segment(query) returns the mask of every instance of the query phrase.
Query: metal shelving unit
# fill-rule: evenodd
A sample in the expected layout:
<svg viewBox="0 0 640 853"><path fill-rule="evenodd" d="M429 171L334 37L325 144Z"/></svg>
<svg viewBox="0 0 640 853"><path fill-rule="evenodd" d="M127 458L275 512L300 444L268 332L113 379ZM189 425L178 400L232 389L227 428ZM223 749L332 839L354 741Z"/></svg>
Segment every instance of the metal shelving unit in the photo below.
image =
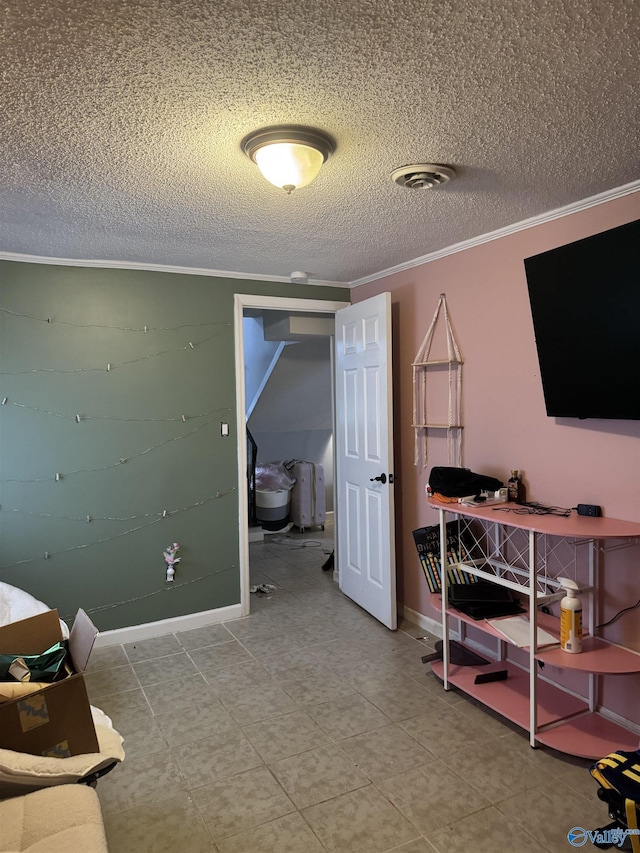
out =
<svg viewBox="0 0 640 853"><path fill-rule="evenodd" d="M640 733L605 716L598 706L599 678L640 672L640 653L597 637L593 597L600 585L599 548L603 540L618 540L622 546L640 543L640 524L607 518L499 515L496 506L479 509L430 501L430 505L439 510L442 550L441 565L446 565L446 522L455 519L468 543L471 557L459 566L476 577L514 590L527 606L529 639L520 656L508 654L515 647L488 622L471 619L448 605L448 578L444 571L442 594L431 597L442 615L443 660L431 665L447 690L454 685L529 732L530 745L544 744L563 752L595 760L616 749L637 750ZM592 602L588 609L582 653L570 654L559 649L559 619L537 611L543 605L555 602L563 596L558 577L575 576L579 565L586 565L587 577L581 592ZM483 666L456 666L450 661L449 640L454 635L464 642L470 624L496 643L495 661ZM562 669L588 674L587 696L579 695L563 686ZM503 680L477 684L475 676L498 670L507 670ZM558 637L557 645L538 646L538 627ZM548 679L545 668L557 670L555 680ZM451 620L457 620L458 631L454 633Z"/></svg>

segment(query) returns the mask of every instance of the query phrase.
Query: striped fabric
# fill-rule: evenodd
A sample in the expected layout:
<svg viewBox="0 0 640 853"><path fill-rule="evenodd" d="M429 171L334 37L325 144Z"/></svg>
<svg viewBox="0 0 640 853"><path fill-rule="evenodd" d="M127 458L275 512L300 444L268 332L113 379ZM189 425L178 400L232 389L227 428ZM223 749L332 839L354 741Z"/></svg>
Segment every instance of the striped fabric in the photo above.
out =
<svg viewBox="0 0 640 853"><path fill-rule="evenodd" d="M590 769L591 774L602 787L619 793L624 802L628 829L632 831L631 840L633 853L640 853L640 836L637 832L639 823L638 814L640 807L640 750L632 752L617 751L596 762Z"/></svg>

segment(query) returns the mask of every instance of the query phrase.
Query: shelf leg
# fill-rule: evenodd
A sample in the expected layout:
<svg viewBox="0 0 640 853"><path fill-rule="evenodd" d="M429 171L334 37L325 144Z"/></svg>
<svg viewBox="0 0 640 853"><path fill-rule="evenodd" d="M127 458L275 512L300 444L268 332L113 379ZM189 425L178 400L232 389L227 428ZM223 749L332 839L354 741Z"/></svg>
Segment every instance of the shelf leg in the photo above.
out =
<svg viewBox="0 0 640 853"><path fill-rule="evenodd" d="M589 545L588 581L591 588L589 604L589 608L588 629L590 636L595 637L596 629L596 594L595 590L600 588L599 565L599 549L601 542L598 540L592 540ZM592 673L589 673L589 709L592 713L596 710L600 698L599 694L600 684L599 678Z"/></svg>
<svg viewBox="0 0 640 853"><path fill-rule="evenodd" d="M449 635L449 619L447 611L448 605L448 565L446 557L447 542L446 527L446 516L443 509L439 509L440 539L441 558L440 563L441 576L442 608L443 654L443 684L445 691L449 691L449 666L450 662Z"/></svg>
<svg viewBox="0 0 640 853"><path fill-rule="evenodd" d="M529 530L529 626L530 632L529 643L530 719L529 733L530 737L530 747L535 748L536 744L537 722L537 673L535 656L537 640L537 539L535 531Z"/></svg>

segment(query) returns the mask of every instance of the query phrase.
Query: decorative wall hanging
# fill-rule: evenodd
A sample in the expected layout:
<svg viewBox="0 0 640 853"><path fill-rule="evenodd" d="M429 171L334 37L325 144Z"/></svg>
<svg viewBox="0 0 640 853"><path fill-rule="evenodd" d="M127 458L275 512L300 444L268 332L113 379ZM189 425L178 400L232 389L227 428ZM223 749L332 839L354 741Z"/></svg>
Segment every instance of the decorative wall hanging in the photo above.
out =
<svg viewBox="0 0 640 853"><path fill-rule="evenodd" d="M413 425L415 433L415 444L414 465L427 466L427 439L429 430L445 430L447 437L447 465L462 467L462 422L461 407L463 359L450 320L446 300L446 294L442 293L428 331L416 355L412 365L413 373ZM440 369L446 366L448 374L448 392L447 423L431 422L428 416L427 394L429 370ZM447 348L447 359L430 359L430 353L437 323L442 311L444 319Z"/></svg>

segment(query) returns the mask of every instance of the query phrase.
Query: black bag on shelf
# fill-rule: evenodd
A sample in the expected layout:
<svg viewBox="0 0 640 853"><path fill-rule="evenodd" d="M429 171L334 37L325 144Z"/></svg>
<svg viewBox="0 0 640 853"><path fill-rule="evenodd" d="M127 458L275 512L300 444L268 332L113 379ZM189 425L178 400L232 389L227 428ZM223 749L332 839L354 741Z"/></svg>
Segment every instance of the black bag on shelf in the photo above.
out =
<svg viewBox="0 0 640 853"><path fill-rule="evenodd" d="M432 467L429 477L429 484L433 492L447 497L458 498L477 495L483 491L494 492L503 487L504 483L496 478L490 476L473 473L469 468L445 467Z"/></svg>

